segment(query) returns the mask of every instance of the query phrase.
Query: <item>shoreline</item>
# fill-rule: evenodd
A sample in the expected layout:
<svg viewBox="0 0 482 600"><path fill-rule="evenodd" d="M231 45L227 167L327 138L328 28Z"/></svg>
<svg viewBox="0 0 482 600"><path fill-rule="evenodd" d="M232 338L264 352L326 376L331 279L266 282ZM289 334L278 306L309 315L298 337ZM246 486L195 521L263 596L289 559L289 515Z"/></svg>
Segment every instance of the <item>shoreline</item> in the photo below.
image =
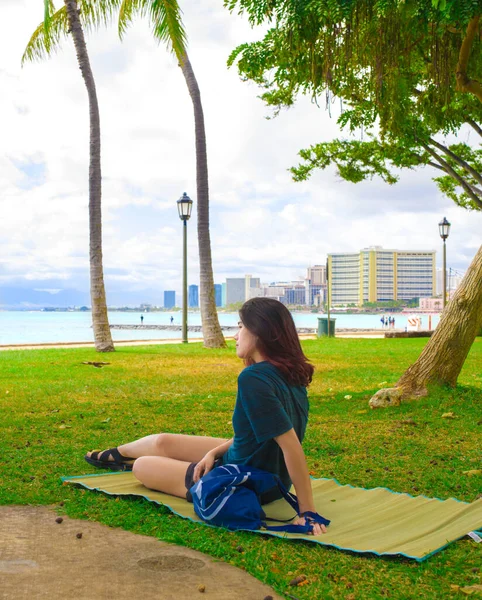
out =
<svg viewBox="0 0 482 600"><path fill-rule="evenodd" d="M85 341L83 342L57 342L35 343L13 344L0 344L0 351L15 350L22 350L76 348L95 348L94 341ZM359 329L346 328L337 330L335 337L346 338L361 338L374 339L378 338L383 339L387 330ZM182 344L182 338L158 338L160 339L136 340L114 340L114 346L122 347L127 346L156 345L175 344ZM299 335L300 339L316 339L317 335L315 331L299 331ZM203 337L189 338L189 343L203 343ZM233 335L225 335L226 340L232 339ZM390 331L402 331L399 328Z"/></svg>

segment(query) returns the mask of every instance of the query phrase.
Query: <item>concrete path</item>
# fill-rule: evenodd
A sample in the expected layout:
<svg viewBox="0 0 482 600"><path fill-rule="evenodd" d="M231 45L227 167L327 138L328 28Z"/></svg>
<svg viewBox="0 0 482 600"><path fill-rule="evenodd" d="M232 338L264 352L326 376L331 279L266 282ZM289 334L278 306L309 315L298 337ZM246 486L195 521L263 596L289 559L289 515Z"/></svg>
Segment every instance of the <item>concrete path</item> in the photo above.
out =
<svg viewBox="0 0 482 600"><path fill-rule="evenodd" d="M0 508L0 599L5 600L155 600L192 600L196 598L216 600L282 600L271 589L240 569L213 559L196 551L162 542L154 538L139 535L87 521L75 520L64 517L61 523L57 523L58 514L48 507L4 506Z"/></svg>

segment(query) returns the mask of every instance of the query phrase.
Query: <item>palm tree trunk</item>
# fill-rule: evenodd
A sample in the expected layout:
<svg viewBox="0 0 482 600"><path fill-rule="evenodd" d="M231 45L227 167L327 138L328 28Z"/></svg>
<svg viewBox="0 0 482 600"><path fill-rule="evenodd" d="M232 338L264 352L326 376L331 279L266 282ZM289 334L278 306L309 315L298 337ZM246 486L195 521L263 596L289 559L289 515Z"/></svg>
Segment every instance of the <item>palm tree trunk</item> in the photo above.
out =
<svg viewBox="0 0 482 600"><path fill-rule="evenodd" d="M475 256L460 285L442 313L441 319L435 331L417 361L403 374L396 387L402 392L402 396L407 398L425 395L430 385L446 385L454 387L463 365L475 338L482 328L482 245Z"/></svg>
<svg viewBox="0 0 482 600"><path fill-rule="evenodd" d="M206 141L203 112L199 88L187 54L181 56L180 65L183 74L193 103L195 124L196 163L197 185L197 218L199 255L200 265L200 304L204 345L210 348L225 347L226 345L219 323L215 302L214 286L209 225L209 191Z"/></svg>
<svg viewBox="0 0 482 600"><path fill-rule="evenodd" d="M89 197L90 275L92 314L94 337L96 350L100 352L114 351L108 318L103 273L102 250L101 186L101 167L100 154L101 150L100 133L100 118L94 78L91 69L83 32L79 17L77 0L64 0L68 17L69 27L74 43L79 66L87 89L89 101L90 131Z"/></svg>

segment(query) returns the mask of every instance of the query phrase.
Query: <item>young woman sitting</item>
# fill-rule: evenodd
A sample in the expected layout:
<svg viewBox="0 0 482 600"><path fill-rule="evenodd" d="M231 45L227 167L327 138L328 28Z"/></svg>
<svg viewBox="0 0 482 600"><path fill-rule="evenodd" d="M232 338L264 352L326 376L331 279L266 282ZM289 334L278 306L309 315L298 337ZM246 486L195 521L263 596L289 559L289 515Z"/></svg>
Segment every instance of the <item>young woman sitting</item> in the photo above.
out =
<svg viewBox="0 0 482 600"><path fill-rule="evenodd" d="M201 477L216 466L223 464L239 464L250 465L278 475L288 490L293 483L299 501L300 515L293 523L305 525L304 512L316 512L305 456L301 445L307 425L309 406L306 389L312 379L314 369L303 353L291 314L285 306L275 299L262 297L249 300L240 309L239 330L235 336L237 356L243 360L246 366L239 376L237 396L232 420L234 434L231 439L164 433L150 435L108 450L90 452L84 457L88 462L98 467L116 470L132 470L135 477L146 487L191 500L189 490ZM260 500L264 505L282 496L277 488L266 493ZM326 526L315 523L312 532L315 536L326 532Z"/></svg>

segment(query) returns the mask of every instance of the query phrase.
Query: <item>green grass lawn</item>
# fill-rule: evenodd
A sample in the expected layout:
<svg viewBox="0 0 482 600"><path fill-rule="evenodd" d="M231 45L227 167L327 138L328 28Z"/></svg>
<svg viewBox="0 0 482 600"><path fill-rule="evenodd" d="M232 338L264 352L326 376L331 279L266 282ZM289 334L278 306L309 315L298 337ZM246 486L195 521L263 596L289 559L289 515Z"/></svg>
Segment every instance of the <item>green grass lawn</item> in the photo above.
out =
<svg viewBox="0 0 482 600"><path fill-rule="evenodd" d="M467 586L481 583L482 546L465 537L422 564L406 559L387 559L358 555L304 542L293 542L242 532L232 533L195 524L141 499L117 499L60 484L60 476L99 472L82 460L86 450L106 448L157 431L230 437L237 376L242 367L231 342L228 350L205 350L200 344L124 347L112 354L100 355L91 349L58 349L0 352L0 428L2 447L0 466L0 504L56 505L70 517L92 520L188 546L242 568L273 587L278 593L300 599L347 599L407 598L439 599L455 595L452 585ZM368 410L368 400L377 389L393 385L408 365L414 361L427 341L423 339L325 339L303 341L304 349L317 368L310 392L310 421L304 446L312 476L336 478L340 483L368 488L382 485L396 491L473 502L482 490L482 475L466 476L463 471L481 468L482 432L482 338L477 339L468 357L455 390L444 390L431 397L386 410ZM301 587L289 587L289 581L298 574L305 574L309 582ZM109 361L103 369L86 365L82 361ZM441 418L446 412L454 412L455 419Z"/></svg>

